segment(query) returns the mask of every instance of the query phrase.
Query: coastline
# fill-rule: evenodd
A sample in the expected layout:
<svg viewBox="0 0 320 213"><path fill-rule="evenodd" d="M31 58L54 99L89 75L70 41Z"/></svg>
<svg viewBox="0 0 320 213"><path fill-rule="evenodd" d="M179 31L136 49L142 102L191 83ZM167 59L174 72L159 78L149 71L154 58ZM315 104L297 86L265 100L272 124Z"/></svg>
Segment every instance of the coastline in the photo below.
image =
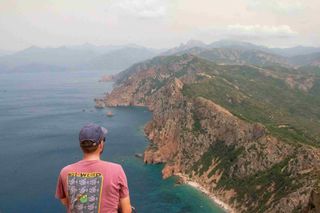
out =
<svg viewBox="0 0 320 213"><path fill-rule="evenodd" d="M217 196L210 192L198 183L190 180L189 178L184 175L180 173L176 173L178 174L174 174L174 175L179 177L183 179L183 183L195 188L200 191L207 195L213 202L228 213L236 213L236 211L230 206L226 203L220 200Z"/></svg>

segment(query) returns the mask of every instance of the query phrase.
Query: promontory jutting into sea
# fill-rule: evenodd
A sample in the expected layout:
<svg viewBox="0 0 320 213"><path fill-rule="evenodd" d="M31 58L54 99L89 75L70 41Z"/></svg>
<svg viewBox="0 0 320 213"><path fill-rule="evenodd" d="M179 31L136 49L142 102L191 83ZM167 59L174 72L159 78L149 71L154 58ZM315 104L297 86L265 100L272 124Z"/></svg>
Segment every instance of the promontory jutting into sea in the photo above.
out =
<svg viewBox="0 0 320 213"><path fill-rule="evenodd" d="M114 76L115 88L103 98L96 100L97 104L104 104L109 107L124 106L146 106L153 114L152 120L146 124L144 131L150 142L144 153L144 162L150 164L165 163L162 172L164 178L175 175L181 178L183 182L195 182L218 203L222 203L227 210L241 212L283 212L306 211L317 205L317 187L319 176L319 120L314 117L320 113L320 89L320 81L319 57L314 61L305 61L320 53L285 57L285 49L279 50L283 55L275 54L275 50L240 42L219 42L204 47L193 41L144 62L138 63Z"/></svg>
<svg viewBox="0 0 320 213"><path fill-rule="evenodd" d="M284 0L200 0L144 0L38 1L34 0L22 1L2 0L0 10L0 147L1 188L0 193L0 213L34 212L111 213L313 213L320 212L320 41L320 1Z"/></svg>

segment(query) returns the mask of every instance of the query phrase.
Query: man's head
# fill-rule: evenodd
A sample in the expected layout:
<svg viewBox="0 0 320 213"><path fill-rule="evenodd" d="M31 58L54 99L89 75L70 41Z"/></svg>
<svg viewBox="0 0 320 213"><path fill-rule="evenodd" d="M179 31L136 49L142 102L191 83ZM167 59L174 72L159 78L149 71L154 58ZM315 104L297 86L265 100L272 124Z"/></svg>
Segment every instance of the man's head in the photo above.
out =
<svg viewBox="0 0 320 213"><path fill-rule="evenodd" d="M104 145L103 143L105 140L105 135L108 131L104 128L98 125L91 123L86 125L80 130L79 137L80 146L84 153L88 154L90 153L95 153L99 148L102 153Z"/></svg>

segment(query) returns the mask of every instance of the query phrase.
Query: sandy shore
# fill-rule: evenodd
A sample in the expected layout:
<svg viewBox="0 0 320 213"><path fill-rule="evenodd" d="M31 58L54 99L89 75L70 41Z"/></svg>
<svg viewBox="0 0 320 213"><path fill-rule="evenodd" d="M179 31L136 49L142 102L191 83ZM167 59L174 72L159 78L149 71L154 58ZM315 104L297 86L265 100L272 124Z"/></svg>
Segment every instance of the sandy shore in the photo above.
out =
<svg viewBox="0 0 320 213"><path fill-rule="evenodd" d="M226 212L231 213L236 213L236 211L227 204L220 200L218 197L211 193L199 184L195 182L189 180L189 178L184 175L179 173L174 175L181 177L183 179L184 183L189 185L197 189L206 194L209 198L213 200L213 202L226 211Z"/></svg>

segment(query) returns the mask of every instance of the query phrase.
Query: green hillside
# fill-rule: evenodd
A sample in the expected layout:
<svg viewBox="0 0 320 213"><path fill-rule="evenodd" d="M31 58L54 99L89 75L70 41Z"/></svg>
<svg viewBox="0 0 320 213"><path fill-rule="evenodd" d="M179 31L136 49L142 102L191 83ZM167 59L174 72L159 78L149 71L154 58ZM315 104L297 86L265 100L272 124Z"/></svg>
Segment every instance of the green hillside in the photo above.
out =
<svg viewBox="0 0 320 213"><path fill-rule="evenodd" d="M320 146L320 135L319 131L320 123L320 68L301 68L298 70L279 67L270 67L260 68L252 66L228 65L217 65L202 59L197 59L196 66L200 67L206 75L200 75L201 80L191 84L186 84L183 89L184 94L190 97L195 97L200 96L212 100L226 108L239 117L250 122L259 122L265 125L272 134L290 143L304 143L316 146Z"/></svg>

